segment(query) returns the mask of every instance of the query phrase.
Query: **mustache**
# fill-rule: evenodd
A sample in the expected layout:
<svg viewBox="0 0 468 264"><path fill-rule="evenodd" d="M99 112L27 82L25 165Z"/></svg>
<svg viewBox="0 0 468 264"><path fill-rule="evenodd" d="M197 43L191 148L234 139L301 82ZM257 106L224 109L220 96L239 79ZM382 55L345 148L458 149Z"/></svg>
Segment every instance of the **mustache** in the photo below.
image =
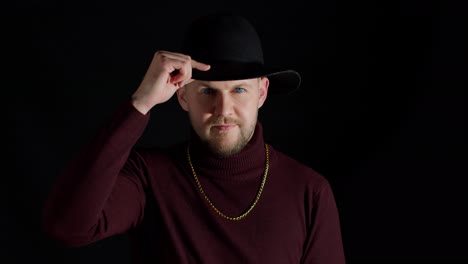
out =
<svg viewBox="0 0 468 264"><path fill-rule="evenodd" d="M239 123L237 119L222 117L218 118L215 119L211 120L210 120L208 124L211 126L223 125L228 124L237 124Z"/></svg>

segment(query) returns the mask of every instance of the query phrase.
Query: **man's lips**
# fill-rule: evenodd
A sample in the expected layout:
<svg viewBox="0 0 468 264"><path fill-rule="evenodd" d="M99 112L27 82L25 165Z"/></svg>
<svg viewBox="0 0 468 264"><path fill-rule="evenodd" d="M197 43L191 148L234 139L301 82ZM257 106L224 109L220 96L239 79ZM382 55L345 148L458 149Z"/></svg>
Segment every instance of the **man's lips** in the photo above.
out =
<svg viewBox="0 0 468 264"><path fill-rule="evenodd" d="M221 131L225 131L230 129L236 126L233 124L223 124L221 125L213 125L214 128Z"/></svg>

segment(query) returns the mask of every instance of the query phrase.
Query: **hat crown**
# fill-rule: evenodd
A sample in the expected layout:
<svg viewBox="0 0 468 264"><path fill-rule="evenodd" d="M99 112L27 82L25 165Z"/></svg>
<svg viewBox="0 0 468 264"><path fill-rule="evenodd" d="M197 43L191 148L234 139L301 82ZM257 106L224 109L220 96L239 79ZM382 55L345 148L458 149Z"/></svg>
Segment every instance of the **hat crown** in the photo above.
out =
<svg viewBox="0 0 468 264"><path fill-rule="evenodd" d="M212 13L195 19L186 30L180 51L185 54L189 55L192 59L211 66L208 71L204 71L194 68L192 71L192 79L196 80L211 81L227 81L248 79L264 77L268 77L270 82L269 93L276 94L284 94L294 91L299 88L301 77L297 71L273 67L264 64L264 60L261 40L254 26L244 17L230 13Z"/></svg>
<svg viewBox="0 0 468 264"><path fill-rule="evenodd" d="M262 45L258 34L252 24L245 18L237 15L229 14L212 14L196 19L188 29L185 36L182 47L182 52L189 55L194 59L201 62L210 64L215 63L255 64L264 65Z"/></svg>

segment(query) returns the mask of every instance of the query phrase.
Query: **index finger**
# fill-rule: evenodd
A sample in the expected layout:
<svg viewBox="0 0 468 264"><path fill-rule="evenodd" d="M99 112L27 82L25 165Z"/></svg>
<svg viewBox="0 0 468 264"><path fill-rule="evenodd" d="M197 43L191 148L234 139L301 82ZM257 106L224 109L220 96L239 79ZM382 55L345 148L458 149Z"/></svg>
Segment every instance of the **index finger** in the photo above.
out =
<svg viewBox="0 0 468 264"><path fill-rule="evenodd" d="M193 69L195 69L203 71L207 71L209 70L211 66L208 64L202 63L192 59L191 61L191 65Z"/></svg>

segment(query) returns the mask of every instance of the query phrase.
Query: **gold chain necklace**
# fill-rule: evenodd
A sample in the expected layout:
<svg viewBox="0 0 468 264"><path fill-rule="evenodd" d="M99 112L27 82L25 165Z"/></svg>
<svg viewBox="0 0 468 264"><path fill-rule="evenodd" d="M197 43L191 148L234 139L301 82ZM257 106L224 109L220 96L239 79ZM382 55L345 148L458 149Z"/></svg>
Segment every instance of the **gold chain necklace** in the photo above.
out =
<svg viewBox="0 0 468 264"><path fill-rule="evenodd" d="M269 168L269 156L268 147L265 143L266 155L266 159L265 170L262 179L260 187L254 200L250 207L242 214L236 217L231 217L226 215L216 208L203 189L199 180L195 172L193 165L191 161L189 145L187 147L187 156L190 167L196 183L200 192L204 198L208 203L213 210L222 217L229 220L236 221L240 220L247 216L252 210L255 206L259 200L263 190L266 181Z"/></svg>

